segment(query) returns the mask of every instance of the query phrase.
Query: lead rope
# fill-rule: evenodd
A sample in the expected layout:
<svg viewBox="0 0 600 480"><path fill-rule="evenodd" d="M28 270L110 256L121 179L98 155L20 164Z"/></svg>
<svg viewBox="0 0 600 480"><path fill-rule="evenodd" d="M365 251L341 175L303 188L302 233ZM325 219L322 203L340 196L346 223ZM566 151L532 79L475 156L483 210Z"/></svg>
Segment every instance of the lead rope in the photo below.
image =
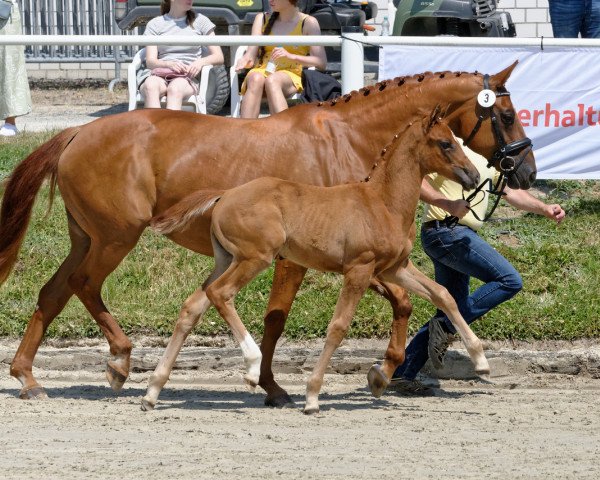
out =
<svg viewBox="0 0 600 480"><path fill-rule="evenodd" d="M507 181L506 177L504 173L501 172L495 185L489 177L481 183L466 199L463 194L463 199L470 203L477 195L480 192L489 184L490 189L486 191L490 195L495 195L496 198L490 211L489 211L482 220L469 204L469 210L478 221L486 222L490 219L498 205L501 197L507 195L504 191ZM449 228L454 228L458 223L460 219L455 216L447 215L444 219L444 221ZM478 205L484 199L480 199L474 206Z"/></svg>

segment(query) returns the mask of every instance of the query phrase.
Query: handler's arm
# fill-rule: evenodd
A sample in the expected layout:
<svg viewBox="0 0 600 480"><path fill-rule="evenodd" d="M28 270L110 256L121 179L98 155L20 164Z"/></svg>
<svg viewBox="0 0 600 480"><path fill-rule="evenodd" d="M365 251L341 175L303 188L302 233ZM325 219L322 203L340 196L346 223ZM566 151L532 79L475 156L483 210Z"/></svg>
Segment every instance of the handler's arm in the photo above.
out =
<svg viewBox="0 0 600 480"><path fill-rule="evenodd" d="M510 189L509 187L505 187L506 199L509 204L521 210L542 215L550 219L553 219L558 225L563 220L566 214L562 207L558 204L547 204L543 202L524 190L516 189Z"/></svg>
<svg viewBox="0 0 600 480"><path fill-rule="evenodd" d="M441 208L448 212L455 217L462 218L469 212L469 203L464 199L451 200L446 197L436 189L432 187L426 177L422 181L420 196L420 200L431 205Z"/></svg>

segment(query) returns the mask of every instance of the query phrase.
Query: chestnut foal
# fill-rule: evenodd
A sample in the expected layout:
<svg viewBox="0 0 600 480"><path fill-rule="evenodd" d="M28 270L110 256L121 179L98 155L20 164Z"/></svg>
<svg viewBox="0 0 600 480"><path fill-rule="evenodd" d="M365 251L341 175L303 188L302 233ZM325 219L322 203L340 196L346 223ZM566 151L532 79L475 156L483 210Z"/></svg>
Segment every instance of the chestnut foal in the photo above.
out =
<svg viewBox="0 0 600 480"><path fill-rule="evenodd" d="M414 240L414 220L422 179L427 173L437 172L460 183L466 189L474 189L480 177L454 138L448 125L439 118L437 109L421 121L411 123L382 152L382 163L364 183L327 187L311 186L269 177L260 178L225 192L201 190L187 197L153 220L152 225L160 234L181 231L198 216L212 211L211 233L216 264L215 269L199 293L206 309L212 303L231 327L235 338L240 343L247 370L245 381L252 390L259 382L261 352L241 321L234 307L234 298L241 288L272 264L278 255L305 267L344 274L344 281L328 331L324 348L307 385L305 413L319 412L318 396L330 358L346 334L357 305L373 277L402 287L428 300L446 313L460 334L478 373L489 373L489 367L480 342L463 319L448 291L419 272L408 259ZM142 401L142 409L153 408L187 334L194 326L177 326L163 357L150 380L147 394ZM372 368L368 378L376 396L383 392L393 371L403 361L406 336L406 323L391 336L390 347L396 354L388 355L382 368Z"/></svg>

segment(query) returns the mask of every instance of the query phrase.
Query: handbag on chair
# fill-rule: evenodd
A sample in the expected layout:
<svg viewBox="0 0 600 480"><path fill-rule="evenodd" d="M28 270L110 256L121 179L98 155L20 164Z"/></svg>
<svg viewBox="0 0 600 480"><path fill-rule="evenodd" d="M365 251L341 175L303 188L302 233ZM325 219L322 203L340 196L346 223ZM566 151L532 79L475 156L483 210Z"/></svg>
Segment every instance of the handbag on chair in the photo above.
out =
<svg viewBox="0 0 600 480"><path fill-rule="evenodd" d="M7 0L0 0L0 29L4 27L8 21L12 13L13 3Z"/></svg>
<svg viewBox="0 0 600 480"><path fill-rule="evenodd" d="M169 68L162 67L158 67L151 70L151 75L159 76L159 77L163 78L168 82L177 78L182 78L191 79L187 73L180 73L173 70Z"/></svg>

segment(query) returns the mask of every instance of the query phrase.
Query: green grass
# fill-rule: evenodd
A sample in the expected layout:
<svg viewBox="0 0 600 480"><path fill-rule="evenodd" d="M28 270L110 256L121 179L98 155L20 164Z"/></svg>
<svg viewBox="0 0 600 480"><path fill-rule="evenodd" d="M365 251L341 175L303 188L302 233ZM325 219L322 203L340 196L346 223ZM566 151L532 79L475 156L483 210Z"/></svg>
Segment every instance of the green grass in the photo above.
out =
<svg viewBox="0 0 600 480"><path fill-rule="evenodd" d="M561 203L568 212L568 219L558 229L552 222L534 215L514 215L513 209L505 208L483 230L484 237L514 264L524 278L524 290L512 300L495 309L474 325L475 332L486 339L572 339L600 336L600 270L598 230L600 210L600 188L597 182L540 182L549 200ZM182 302L201 284L212 268L212 259L196 255L147 230L137 246L105 283L102 298L127 334L145 334L170 335ZM0 336L21 337L34 308L40 288L54 273L67 254L69 247L64 208L58 195L49 216L45 216L48 204L48 189L45 185L40 193L29 229L14 272L0 290ZM296 299L286 326L285 335L291 339L306 339L324 336L341 284L339 275L309 272ZM349 334L353 337L387 337L389 333L391 309L385 301L369 292L361 302ZM261 336L263 328L262 320L269 294L272 270L268 270L240 293L236 300L238 311L251 333ZM99 329L77 299L73 298L48 330L48 336L68 338L101 336ZM0 140L0 181L8 176L16 164L52 134L25 134L16 139ZM212 308L194 331L199 334L214 335L229 332L226 325ZM434 311L432 305L413 297L414 309L410 324L411 333L420 327ZM431 263L417 242L411 259L429 276L433 275Z"/></svg>

